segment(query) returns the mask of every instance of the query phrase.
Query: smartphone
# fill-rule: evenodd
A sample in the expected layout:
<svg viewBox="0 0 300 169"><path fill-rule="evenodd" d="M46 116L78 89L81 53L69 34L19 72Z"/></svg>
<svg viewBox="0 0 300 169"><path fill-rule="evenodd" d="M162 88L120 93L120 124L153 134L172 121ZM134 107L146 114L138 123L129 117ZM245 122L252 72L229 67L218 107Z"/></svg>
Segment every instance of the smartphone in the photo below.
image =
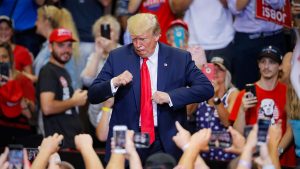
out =
<svg viewBox="0 0 300 169"><path fill-rule="evenodd" d="M149 148L150 146L150 137L149 133L138 133L140 132L134 134L134 143L136 148Z"/></svg>
<svg viewBox="0 0 300 169"><path fill-rule="evenodd" d="M8 80L9 74L9 65L5 63L0 62L0 75L6 77ZM1 78L1 81L4 82L6 81L5 78Z"/></svg>
<svg viewBox="0 0 300 169"><path fill-rule="evenodd" d="M232 141L231 134L229 132L225 131L213 131L211 135L211 137L208 144L210 148L218 148L222 149L230 147L232 145Z"/></svg>
<svg viewBox="0 0 300 169"><path fill-rule="evenodd" d="M253 129L253 125L246 125L244 129L244 136L247 140L247 138L251 130Z"/></svg>
<svg viewBox="0 0 300 169"><path fill-rule="evenodd" d="M204 64L201 70L202 70L202 71L210 81L214 80L215 74L215 65L212 63L206 63L208 64Z"/></svg>
<svg viewBox="0 0 300 169"><path fill-rule="evenodd" d="M125 145L126 143L126 138L127 126L123 125L117 125L113 127L113 138L115 143L115 147L114 152L117 153L126 153Z"/></svg>
<svg viewBox="0 0 300 169"><path fill-rule="evenodd" d="M254 84L246 84L245 86L245 90L246 92L250 92L253 94L249 97L256 97L256 89Z"/></svg>
<svg viewBox="0 0 300 169"><path fill-rule="evenodd" d="M23 145L17 144L13 144L8 146L9 148L8 163L9 161L10 168L15 169L22 169L23 167Z"/></svg>
<svg viewBox="0 0 300 169"><path fill-rule="evenodd" d="M268 119L259 119L258 122L258 126L257 141L257 145L260 145L266 143L268 131L269 127L271 123L272 122Z"/></svg>
<svg viewBox="0 0 300 169"><path fill-rule="evenodd" d="M32 163L35 159L37 155L39 152L38 148L26 148L28 157L28 160Z"/></svg>
<svg viewBox="0 0 300 169"><path fill-rule="evenodd" d="M111 31L110 26L109 24L101 24L100 30L101 28L100 32L101 30L101 36L107 39L111 39L110 34Z"/></svg>
<svg viewBox="0 0 300 169"><path fill-rule="evenodd" d="M183 27L178 27L178 26L174 28L173 31L174 39L174 43L177 48L180 48L184 43L185 35L185 31Z"/></svg>

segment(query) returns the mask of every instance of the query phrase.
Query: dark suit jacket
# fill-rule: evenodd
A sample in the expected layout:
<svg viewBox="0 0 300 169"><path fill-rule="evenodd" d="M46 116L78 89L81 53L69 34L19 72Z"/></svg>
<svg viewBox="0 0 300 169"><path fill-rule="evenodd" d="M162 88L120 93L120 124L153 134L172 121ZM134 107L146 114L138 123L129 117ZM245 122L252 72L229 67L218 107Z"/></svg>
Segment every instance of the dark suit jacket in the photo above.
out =
<svg viewBox="0 0 300 169"><path fill-rule="evenodd" d="M168 104L158 105L157 108L158 129L164 151L172 155L178 159L181 154L181 150L178 149L172 139L172 138L177 132L175 125L175 121L179 121L184 126L186 122L186 105L192 103L198 103L209 99L214 94L214 90L210 82L202 72L197 68L192 60L189 52L182 50L170 47L159 42L157 86L158 91L168 92L174 106L170 108ZM110 122L108 139L112 137L112 129L114 125L126 125L130 129L136 132L139 131L140 103L140 92L141 88L140 83L140 57L135 53L133 45L131 44L116 49L111 52L101 72L89 88L88 95L90 103L94 104L99 103L113 96L111 90L110 81L113 77L117 76L127 70L134 76L132 82L125 86L120 87L115 94L115 100L112 114ZM108 141L106 147L107 160L110 153L110 142Z"/></svg>

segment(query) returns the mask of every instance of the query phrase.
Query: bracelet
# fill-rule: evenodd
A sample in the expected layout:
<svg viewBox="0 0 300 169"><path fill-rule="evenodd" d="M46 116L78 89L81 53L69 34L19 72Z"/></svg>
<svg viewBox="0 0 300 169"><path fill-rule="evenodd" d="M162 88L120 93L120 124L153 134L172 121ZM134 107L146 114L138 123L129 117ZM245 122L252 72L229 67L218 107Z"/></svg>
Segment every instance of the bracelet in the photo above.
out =
<svg viewBox="0 0 300 169"><path fill-rule="evenodd" d="M251 162L249 162L245 160L240 159L238 163L238 165L240 165L246 168L251 169L252 165Z"/></svg>
<svg viewBox="0 0 300 169"><path fill-rule="evenodd" d="M111 112L112 109L108 107L103 106L101 109L103 112Z"/></svg>
<svg viewBox="0 0 300 169"><path fill-rule="evenodd" d="M267 164L269 165L265 165L261 168L264 169L275 169L275 166L271 164Z"/></svg>
<svg viewBox="0 0 300 169"><path fill-rule="evenodd" d="M189 143L188 143L186 144L182 147L182 150L184 151L189 147Z"/></svg>

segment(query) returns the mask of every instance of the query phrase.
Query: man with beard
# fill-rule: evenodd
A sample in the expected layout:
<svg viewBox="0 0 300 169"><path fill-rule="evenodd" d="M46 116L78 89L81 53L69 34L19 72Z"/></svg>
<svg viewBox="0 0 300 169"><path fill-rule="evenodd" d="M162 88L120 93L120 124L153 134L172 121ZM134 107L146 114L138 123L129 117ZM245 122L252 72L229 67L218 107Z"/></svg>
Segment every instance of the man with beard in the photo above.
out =
<svg viewBox="0 0 300 169"><path fill-rule="evenodd" d="M74 91L71 84L71 79L68 73L65 68L65 64L71 59L72 53L72 42L75 41L70 30L60 28L52 31L49 38L49 48L51 55L49 62L41 69L38 80L38 84L37 89L40 106L43 116L43 120L44 126L45 136L53 135L54 133L58 133L64 135L63 148L75 148L74 143L74 136L80 133L82 130L78 113L78 108L75 106L81 106L86 103L87 95L87 91L79 90Z"/></svg>
<svg viewBox="0 0 300 169"><path fill-rule="evenodd" d="M278 49L273 46L268 46L263 48L258 56L258 65L261 77L255 84L256 96L244 90L240 92L232 109L229 119L234 122L233 127L243 134L245 125L253 125L257 123L258 119L269 119L272 124L277 123L281 121L282 125L282 130L283 134L278 147L278 155L280 155L280 159L281 165L286 165L285 161L295 161L295 153L293 147L288 145L292 135L290 127L287 123L287 115L285 110L286 100L286 92L287 90L286 85L278 81L278 75L282 61L283 57L281 53Z"/></svg>

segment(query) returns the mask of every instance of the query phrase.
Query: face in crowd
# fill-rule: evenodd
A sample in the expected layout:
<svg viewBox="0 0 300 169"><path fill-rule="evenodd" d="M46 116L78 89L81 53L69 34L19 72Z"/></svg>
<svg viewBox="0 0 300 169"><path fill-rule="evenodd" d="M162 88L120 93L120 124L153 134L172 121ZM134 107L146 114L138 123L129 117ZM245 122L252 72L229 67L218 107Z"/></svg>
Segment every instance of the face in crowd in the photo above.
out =
<svg viewBox="0 0 300 169"><path fill-rule="evenodd" d="M267 79L271 79L278 76L279 71L279 67L280 67L279 63L268 57L265 57L261 58L258 62L258 66L260 70L261 77Z"/></svg>
<svg viewBox="0 0 300 169"><path fill-rule="evenodd" d="M72 55L72 42L70 41L66 41L64 42L54 42L51 44L50 45L50 51L52 54L55 60L61 64L65 64L71 59Z"/></svg>

